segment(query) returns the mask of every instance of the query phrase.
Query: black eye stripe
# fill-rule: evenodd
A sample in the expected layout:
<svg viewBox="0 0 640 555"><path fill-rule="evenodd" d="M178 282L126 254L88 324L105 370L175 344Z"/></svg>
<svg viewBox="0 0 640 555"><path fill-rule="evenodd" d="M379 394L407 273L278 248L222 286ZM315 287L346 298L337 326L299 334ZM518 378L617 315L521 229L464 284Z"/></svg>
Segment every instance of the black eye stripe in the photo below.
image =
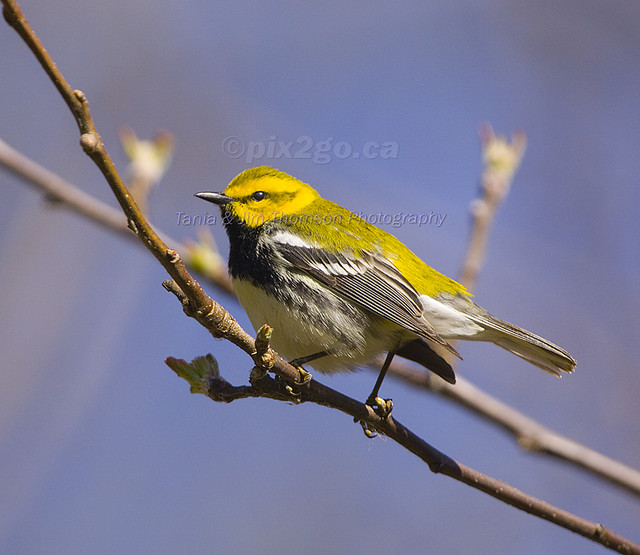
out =
<svg viewBox="0 0 640 555"><path fill-rule="evenodd" d="M266 193L263 191L256 191L251 195L252 200L259 201L263 200L266 196Z"/></svg>

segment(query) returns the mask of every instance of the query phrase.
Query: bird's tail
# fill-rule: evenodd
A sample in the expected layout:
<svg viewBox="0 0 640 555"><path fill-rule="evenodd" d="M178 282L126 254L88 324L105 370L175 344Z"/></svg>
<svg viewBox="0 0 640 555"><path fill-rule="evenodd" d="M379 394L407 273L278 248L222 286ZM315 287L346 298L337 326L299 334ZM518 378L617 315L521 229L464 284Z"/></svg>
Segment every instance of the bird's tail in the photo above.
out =
<svg viewBox="0 0 640 555"><path fill-rule="evenodd" d="M528 331L503 321L499 321L501 325L497 331L498 335L492 342L544 370L561 378L561 371L569 373L573 371L576 365L576 361L570 354L560 347Z"/></svg>
<svg viewBox="0 0 640 555"><path fill-rule="evenodd" d="M565 350L541 337L519 327L495 317L466 297L458 295L456 298L448 300L449 304L454 306L474 322L485 329L474 337L468 336L464 339L473 339L491 342L507 350L551 374L560 377L562 372L571 373L577 364L575 359Z"/></svg>

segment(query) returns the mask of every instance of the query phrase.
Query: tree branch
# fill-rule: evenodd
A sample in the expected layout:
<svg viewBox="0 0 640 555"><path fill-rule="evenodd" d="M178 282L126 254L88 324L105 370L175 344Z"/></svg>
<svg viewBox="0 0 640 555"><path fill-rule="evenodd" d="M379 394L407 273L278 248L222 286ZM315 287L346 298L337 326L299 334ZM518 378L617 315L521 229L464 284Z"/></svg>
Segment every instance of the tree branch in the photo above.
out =
<svg viewBox="0 0 640 555"><path fill-rule="evenodd" d="M338 392L314 380L292 395L288 394L281 381L266 376L257 382L253 380L251 386L233 386L221 378L217 364L211 355L193 360L191 364L174 358L167 359L166 363L180 376L190 382L192 393L201 393L218 402L230 402L238 398L263 397L295 403L311 402L338 410L360 421L364 420L378 432L392 439L427 463L431 471L449 476L512 506L574 532L621 553L640 553L640 546L598 523L584 519L523 492L505 482L488 476L452 459L429 444L390 415L385 420L378 417L372 408ZM206 357L208 364L202 364Z"/></svg>
<svg viewBox="0 0 640 555"><path fill-rule="evenodd" d="M165 286L178 297L186 314L200 322L215 337L230 341L252 356L256 365L263 365L265 351L263 341L258 350L252 337L247 334L224 308L207 296L203 289L190 275L177 252L168 248L149 224L129 193L118 173L94 125L84 93L70 87L28 23L14 0L2 0L6 20L20 35L42 65L74 115L81 135L80 145L104 175L125 214L128 226L159 261L173 279ZM309 401L340 410L393 439L428 463L432 471L443 473L530 513L555 523L615 550L625 553L640 553L640 547L595 523L585 520L525 494L501 481L490 478L454 461L431 446L390 416L383 420L371 408L313 380L297 392L294 398L302 402ZM269 358L273 363L271 370L287 384L295 384L299 372L274 352ZM277 379L263 378L257 389L255 384L250 385L261 396L275 384L280 388ZM234 390L227 389L227 399L233 397ZM252 390L242 389L242 396L248 394ZM289 391L292 386L285 386L285 391Z"/></svg>
<svg viewBox="0 0 640 555"><path fill-rule="evenodd" d="M412 367L400 361L395 361L392 370L393 375L409 384L441 395L451 400L500 427L509 434L513 435L520 446L527 451L550 455L586 471L599 478L604 479L632 494L640 497L640 472L598 452L551 429L483 391L463 378L458 378L454 387L431 374Z"/></svg>

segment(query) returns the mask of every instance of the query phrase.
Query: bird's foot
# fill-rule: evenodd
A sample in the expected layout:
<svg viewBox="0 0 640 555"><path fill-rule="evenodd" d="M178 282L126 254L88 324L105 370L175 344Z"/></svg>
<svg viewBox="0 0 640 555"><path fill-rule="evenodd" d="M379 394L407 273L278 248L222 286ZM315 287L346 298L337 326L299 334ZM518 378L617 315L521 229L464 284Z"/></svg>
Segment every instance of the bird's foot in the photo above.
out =
<svg viewBox="0 0 640 555"><path fill-rule="evenodd" d="M392 399L383 399L380 397L377 396L373 397L369 397L366 402L367 405L371 407L378 416L383 419L387 418L391 412L393 408L393 403Z"/></svg>
<svg viewBox="0 0 640 555"><path fill-rule="evenodd" d="M384 399L377 397L370 397L366 402L367 405L371 407L378 416L383 419L387 418L391 412L393 407L393 403L391 399ZM354 419L354 421L359 422L366 437L371 439L377 436L378 432L373 429L365 422Z"/></svg>
<svg viewBox="0 0 640 555"><path fill-rule="evenodd" d="M299 386L303 386L307 385L311 381L313 377L311 373L307 371L301 366L294 365L297 369L299 373L300 377L300 381L297 382L293 385Z"/></svg>
<svg viewBox="0 0 640 555"><path fill-rule="evenodd" d="M302 366L295 364L295 361L293 361L289 364L291 364L298 370L299 374L299 381L294 382L285 384L285 389L292 397L296 398L302 395L298 388L306 386L311 382L312 378L312 374L302 368Z"/></svg>

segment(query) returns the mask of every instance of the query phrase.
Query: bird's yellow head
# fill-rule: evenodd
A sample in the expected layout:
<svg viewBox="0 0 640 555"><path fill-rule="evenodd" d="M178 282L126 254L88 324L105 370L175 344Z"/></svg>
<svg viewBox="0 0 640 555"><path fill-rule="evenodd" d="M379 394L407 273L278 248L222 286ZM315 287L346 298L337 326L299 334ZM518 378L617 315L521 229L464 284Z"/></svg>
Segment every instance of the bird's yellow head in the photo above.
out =
<svg viewBox="0 0 640 555"><path fill-rule="evenodd" d="M265 166L261 166L246 170L235 177L222 193L199 193L195 196L216 203L246 225L250 227L257 227L271 220L294 214L304 212L305 207L320 198L319 194L310 186L284 172Z"/></svg>

